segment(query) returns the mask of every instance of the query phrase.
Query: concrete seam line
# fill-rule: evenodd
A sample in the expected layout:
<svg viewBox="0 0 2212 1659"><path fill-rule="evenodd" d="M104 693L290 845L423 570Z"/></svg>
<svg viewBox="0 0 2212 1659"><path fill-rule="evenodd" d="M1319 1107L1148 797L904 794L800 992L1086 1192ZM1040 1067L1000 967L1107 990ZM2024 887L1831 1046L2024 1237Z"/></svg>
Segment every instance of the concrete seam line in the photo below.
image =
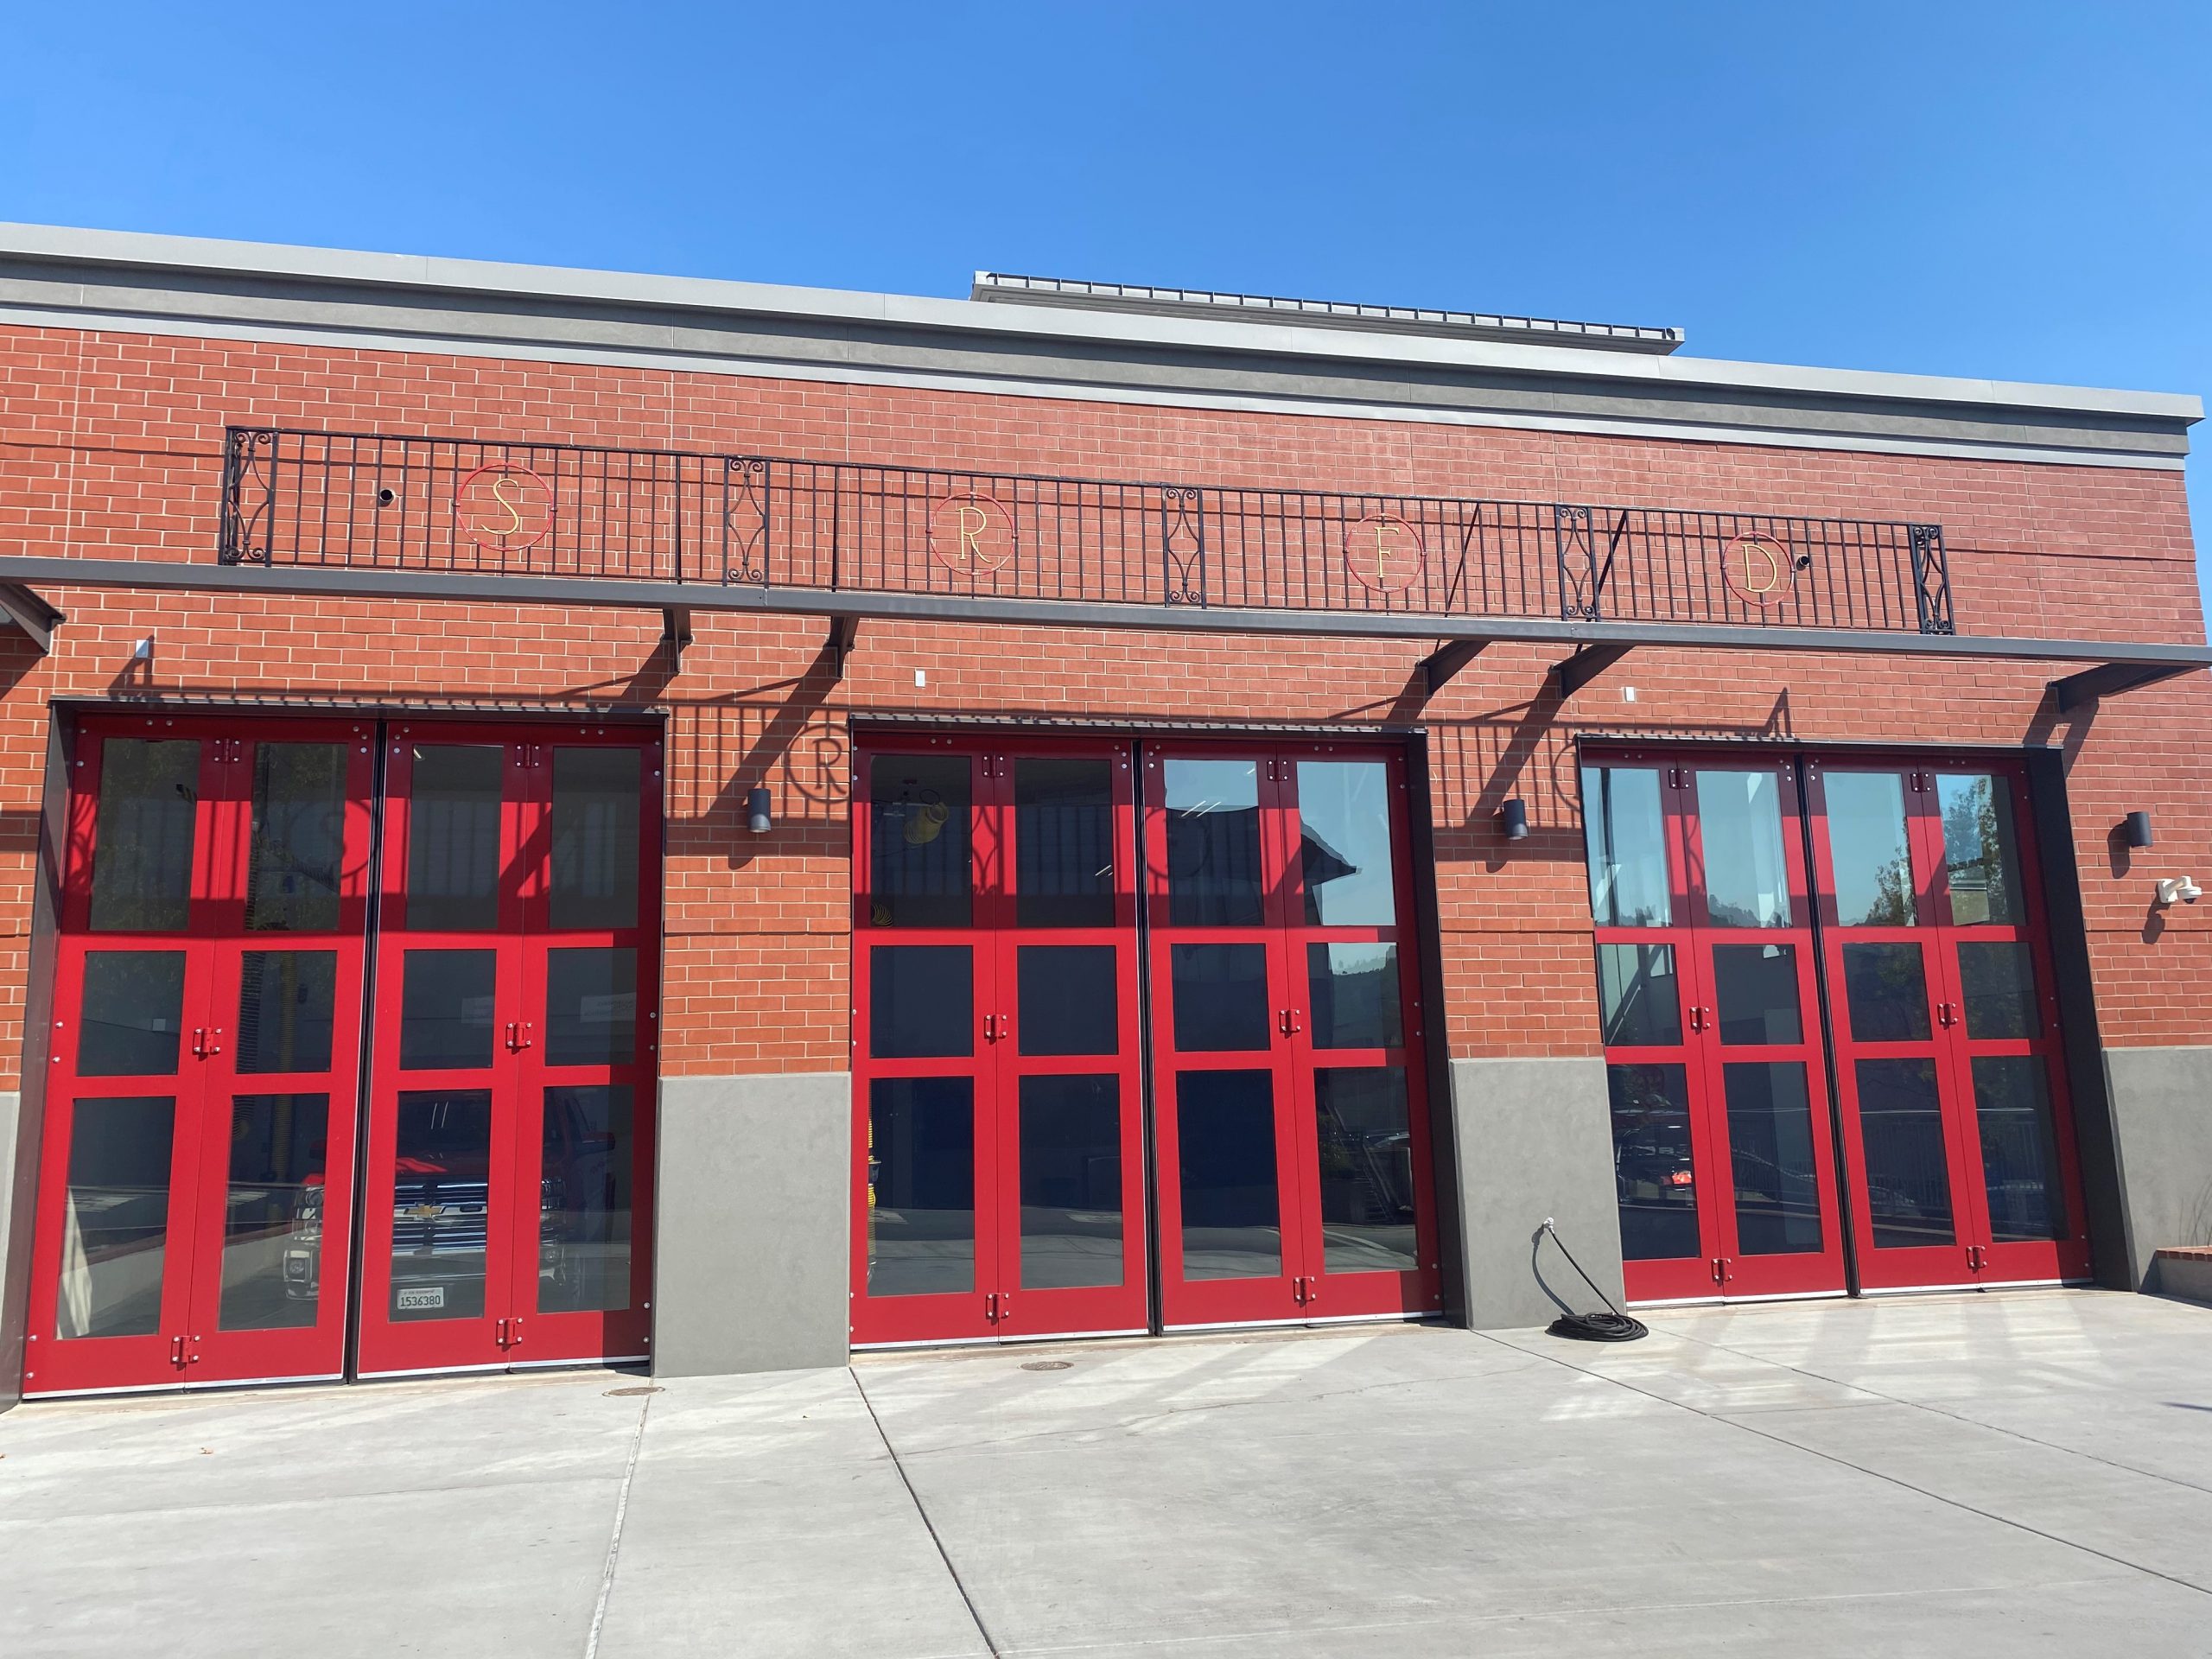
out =
<svg viewBox="0 0 2212 1659"><path fill-rule="evenodd" d="M1986 1422L1935 1405L1888 1394L1879 1389L1732 1347L1721 1343L1671 1330L1667 1334L1689 1343L1759 1363L1776 1366L1797 1375L1869 1395L1878 1400L1986 1432L2004 1435L2068 1457L2078 1458L2128 1474L2202 1493L2212 1494L2212 1487L2055 1442L1998 1424Z"/></svg>
<svg viewBox="0 0 2212 1659"><path fill-rule="evenodd" d="M1777 1446L1801 1452L2002 1525L2203 1595L2212 1595L2212 1589L2144 1564L1976 1505L1834 1453L1797 1443L1741 1421L1719 1414L1577 1363L1567 1357L1546 1353L1540 1356L1592 1379L1616 1386L1666 1406L1687 1411L1717 1424L1745 1432ZM1485 1332L1473 1333L1521 1352L1535 1352Z"/></svg>
<svg viewBox="0 0 2212 1659"><path fill-rule="evenodd" d="M630 1493L642 1446L642 1440L652 1402L650 1397L641 1403L639 1416L619 1491L608 1547L604 1562L584 1653L584 1659L595 1659L609 1604Z"/></svg>
<svg viewBox="0 0 2212 1659"><path fill-rule="evenodd" d="M957 1590L982 1643L995 1658L1002 1652L988 1630L957 1566L952 1561L944 1541L912 1483L894 1446L891 1442L858 1372L849 1366L848 1371L886 1451L931 1539Z"/></svg>

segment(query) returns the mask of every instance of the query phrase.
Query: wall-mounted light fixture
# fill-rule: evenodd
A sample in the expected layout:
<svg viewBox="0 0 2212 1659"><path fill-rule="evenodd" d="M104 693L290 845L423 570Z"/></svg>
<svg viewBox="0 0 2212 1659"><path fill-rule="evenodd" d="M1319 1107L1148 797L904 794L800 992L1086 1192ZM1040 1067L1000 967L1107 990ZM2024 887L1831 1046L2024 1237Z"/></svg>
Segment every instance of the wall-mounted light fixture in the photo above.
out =
<svg viewBox="0 0 2212 1659"><path fill-rule="evenodd" d="M1527 838L1529 832L1524 801L1516 798L1508 799L1503 803L1498 814L1498 819L1503 836L1509 841L1517 841Z"/></svg>
<svg viewBox="0 0 2212 1659"><path fill-rule="evenodd" d="M2135 810L2127 814L2121 825L2124 845L2131 849L2145 849L2154 845L2151 813L2146 810Z"/></svg>
<svg viewBox="0 0 2212 1659"><path fill-rule="evenodd" d="M747 811L748 830L754 835L766 835L772 830L772 823L770 791L765 785L753 785L748 792Z"/></svg>

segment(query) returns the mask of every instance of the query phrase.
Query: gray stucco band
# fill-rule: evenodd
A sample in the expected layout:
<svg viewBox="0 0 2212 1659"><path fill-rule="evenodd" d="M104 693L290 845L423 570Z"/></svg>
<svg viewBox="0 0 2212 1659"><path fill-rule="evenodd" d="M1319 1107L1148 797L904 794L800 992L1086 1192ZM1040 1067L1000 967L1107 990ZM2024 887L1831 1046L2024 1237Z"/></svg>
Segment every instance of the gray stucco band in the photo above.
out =
<svg viewBox="0 0 2212 1659"><path fill-rule="evenodd" d="M2142 1288L2151 1274L2153 1253L2161 1247L2212 1245L2212 1046L2154 1047L2106 1047L2104 1059L2124 1207L2130 1283Z"/></svg>
<svg viewBox="0 0 2212 1659"><path fill-rule="evenodd" d="M1615 353L1557 346L1366 335L1276 323L1192 319L369 255L0 225L0 318L48 324L524 358L1219 408L1249 408L1752 442L2145 466L2177 464L2202 405L2189 397Z"/></svg>
<svg viewBox="0 0 2212 1659"><path fill-rule="evenodd" d="M850 1075L840 1072L664 1078L661 1083L654 1242L653 1372L661 1376L702 1376L842 1365L849 1353L852 1120Z"/></svg>
<svg viewBox="0 0 2212 1659"><path fill-rule="evenodd" d="M1595 1300L1550 1240L1536 1244L1535 1230L1549 1217L1580 1265L1618 1305L1624 1293L1605 1062L1595 1058L1456 1059L1451 1064L1452 1097L1463 1208L1463 1279L1467 1323L1473 1329L1503 1329L1547 1324L1566 1307L1592 1312Z"/></svg>

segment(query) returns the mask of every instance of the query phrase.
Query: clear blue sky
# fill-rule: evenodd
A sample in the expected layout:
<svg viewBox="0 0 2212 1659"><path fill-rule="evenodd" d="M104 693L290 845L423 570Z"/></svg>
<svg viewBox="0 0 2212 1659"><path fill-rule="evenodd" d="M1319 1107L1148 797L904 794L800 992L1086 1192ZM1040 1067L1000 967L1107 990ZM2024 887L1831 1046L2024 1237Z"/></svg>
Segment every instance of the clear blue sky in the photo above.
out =
<svg viewBox="0 0 2212 1659"><path fill-rule="evenodd" d="M2212 381L2212 4L2204 0L1572 4L1071 4L181 5L125 0L63 8L22 3L0 35L0 219L943 295L962 294L976 268L1685 326L1694 354L2206 393ZM2192 462L2199 546L2212 548L2212 462Z"/></svg>

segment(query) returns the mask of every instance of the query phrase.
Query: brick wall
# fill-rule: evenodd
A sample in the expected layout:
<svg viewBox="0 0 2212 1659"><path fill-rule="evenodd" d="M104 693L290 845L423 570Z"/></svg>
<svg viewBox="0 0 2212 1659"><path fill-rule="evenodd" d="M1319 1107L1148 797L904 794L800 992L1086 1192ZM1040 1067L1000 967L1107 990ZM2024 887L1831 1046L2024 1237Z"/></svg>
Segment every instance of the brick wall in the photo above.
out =
<svg viewBox="0 0 2212 1659"><path fill-rule="evenodd" d="M840 1067L846 1062L848 717L866 712L1427 725L1435 765L1434 812L1452 1046L1458 1054L1585 1054L1597 1049L1572 745L1575 734L2063 747L2068 756L2099 1007L2108 1040L2145 1045L2212 1038L2212 906L2162 918L2149 910L2153 874L2212 874L2212 761L2202 751L2212 687L2202 674L2055 718L2032 666L1747 653L1634 652L1563 708L1542 693L1552 652L1494 645L1433 700L1417 695L1418 642L1268 641L1053 629L865 625L842 681L828 671L822 623L706 615L673 677L648 613L501 606L224 599L64 590L47 595L70 616L48 659L0 634L0 1077L16 1068L48 700L146 695L148 677L127 671L132 641L155 632L154 694L216 700L664 708L671 721L664 1068L690 1074ZM1932 521L1943 524L1962 632L2202 641L2203 634L2182 481L2177 473L1932 459L790 383L721 376L41 329L0 329L0 553L200 561L213 558L220 432L226 423L486 435L1088 475ZM2127 868L2109 833L2126 810L2153 811L2158 846ZM744 792L764 780L776 794L779 830L763 841L744 832ZM1509 795L1528 802L1532 835L1509 847L1491 821Z"/></svg>

